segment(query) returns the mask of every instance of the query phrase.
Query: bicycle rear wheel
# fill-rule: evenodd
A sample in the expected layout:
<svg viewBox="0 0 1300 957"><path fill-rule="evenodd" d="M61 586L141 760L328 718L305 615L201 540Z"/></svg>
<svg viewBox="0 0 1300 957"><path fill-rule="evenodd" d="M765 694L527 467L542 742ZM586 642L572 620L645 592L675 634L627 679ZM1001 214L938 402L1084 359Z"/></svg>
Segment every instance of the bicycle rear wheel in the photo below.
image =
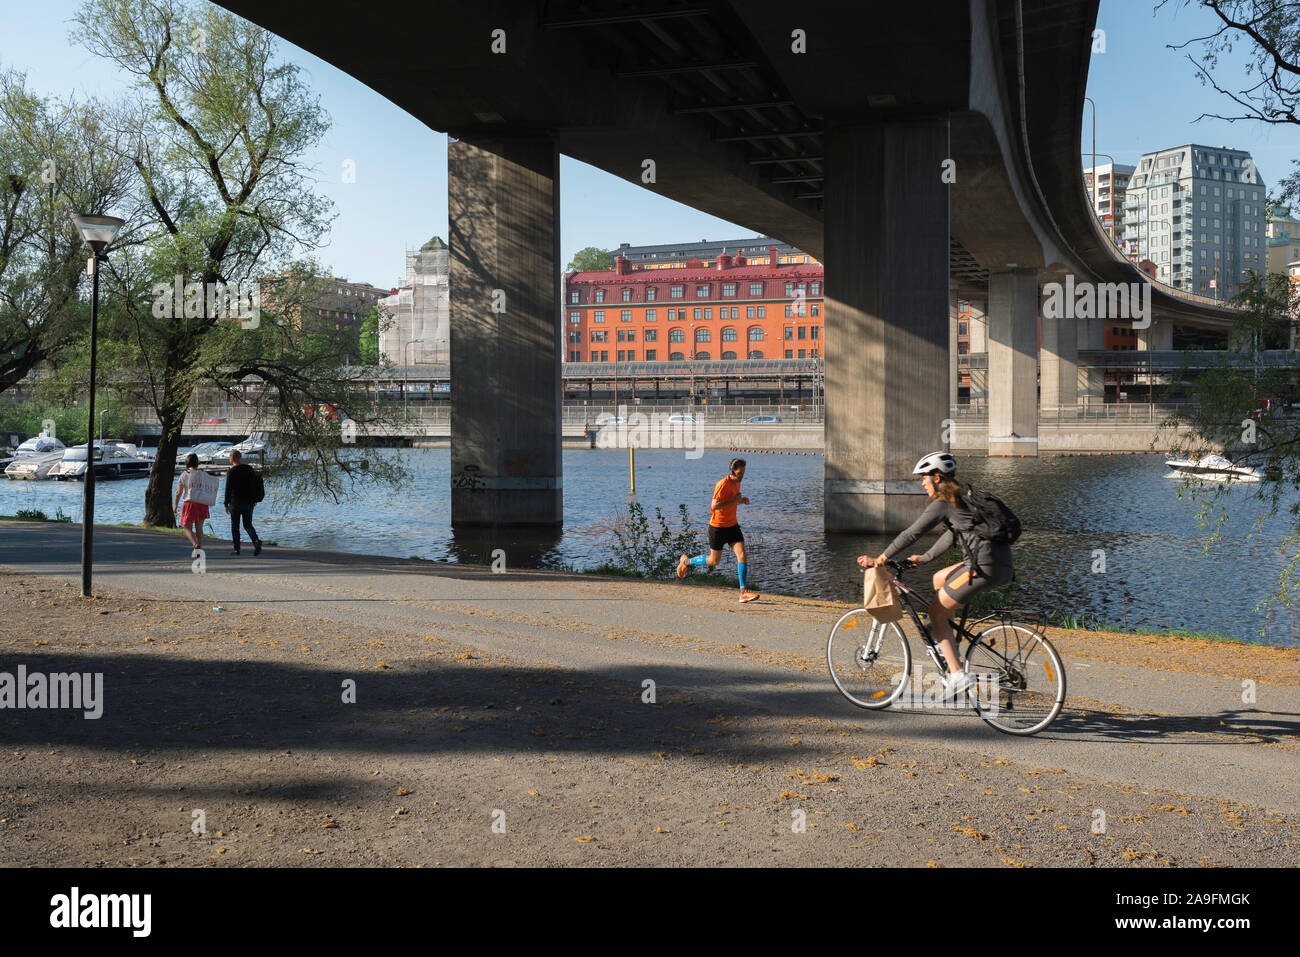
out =
<svg viewBox="0 0 1300 957"><path fill-rule="evenodd" d="M1038 733L1050 725L1062 710L1066 694L1066 675L1060 656L1048 640L1029 627L1005 623L991 626L980 633L966 650L965 669L977 682L971 690L971 701L979 717L994 728L1007 734L1026 736Z"/></svg>
<svg viewBox="0 0 1300 957"><path fill-rule="evenodd" d="M911 667L911 650L900 623L879 623L863 608L857 608L844 615L831 630L827 645L827 660L832 679L839 690L852 704L865 709L878 710L889 707L904 690Z"/></svg>

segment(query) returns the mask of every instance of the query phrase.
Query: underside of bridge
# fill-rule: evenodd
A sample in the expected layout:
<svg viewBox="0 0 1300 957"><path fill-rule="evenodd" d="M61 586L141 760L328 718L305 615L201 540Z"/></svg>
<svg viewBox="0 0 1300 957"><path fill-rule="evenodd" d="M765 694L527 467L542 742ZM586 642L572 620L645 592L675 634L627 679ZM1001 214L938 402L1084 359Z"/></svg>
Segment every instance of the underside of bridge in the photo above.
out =
<svg viewBox="0 0 1300 957"><path fill-rule="evenodd" d="M1036 451L1038 283L1069 273L1094 281L1141 282L1134 267L1117 259L1092 219L1080 179L1080 116L1098 0L931 0L923 5L773 0L523 0L338 2L329 17L303 17L299 5L278 0L225 0L223 5L334 64L450 137L453 523L560 524L562 517L559 381L562 335L558 239L558 154L566 154L685 204L803 248L826 263L826 528L887 533L907 525L924 503L910 466L947 441L950 311L955 295L979 302L988 319L991 449L1022 454ZM1043 401L1064 405L1091 386L1076 374L1076 349L1094 347L1099 330L1062 319L1043 331ZM1154 306L1165 322L1223 323L1223 314L1157 291Z"/></svg>

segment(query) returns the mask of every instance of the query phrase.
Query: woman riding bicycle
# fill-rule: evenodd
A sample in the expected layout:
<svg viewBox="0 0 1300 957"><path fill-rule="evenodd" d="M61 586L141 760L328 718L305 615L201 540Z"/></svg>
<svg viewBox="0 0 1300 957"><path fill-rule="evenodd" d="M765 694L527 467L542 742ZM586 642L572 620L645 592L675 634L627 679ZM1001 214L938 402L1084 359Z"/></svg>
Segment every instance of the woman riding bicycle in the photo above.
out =
<svg viewBox="0 0 1300 957"><path fill-rule="evenodd" d="M897 536L887 549L875 559L865 555L857 557L858 564L865 568L889 561L942 522L948 529L923 555L909 555L907 562L914 565L927 563L947 552L957 540L965 560L934 573L933 580L936 595L928 608L931 631L949 666L949 674L943 678L944 697L955 697L970 688L975 680L963 670L957 655L949 619L977 593L1009 583L1014 571L1010 545L981 538L972 529L977 517L963 500L970 487L955 479L956 462L948 452L936 452L925 456L916 464L913 474L922 476L922 485L931 501L916 522Z"/></svg>

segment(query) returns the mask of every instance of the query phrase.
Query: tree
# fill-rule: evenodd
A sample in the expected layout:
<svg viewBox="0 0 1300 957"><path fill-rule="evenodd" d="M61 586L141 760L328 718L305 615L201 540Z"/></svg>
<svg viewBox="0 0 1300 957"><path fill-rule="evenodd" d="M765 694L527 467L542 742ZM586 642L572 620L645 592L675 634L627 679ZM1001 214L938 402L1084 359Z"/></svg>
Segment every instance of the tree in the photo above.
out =
<svg viewBox="0 0 1300 957"><path fill-rule="evenodd" d="M1300 2L1289 0L1158 0L1157 11L1168 3L1198 6L1212 13L1217 21L1217 30L1181 44L1169 45L1171 49L1184 49L1194 44L1200 45L1201 56L1187 55L1201 81L1232 101L1239 111L1227 115L1204 113L1197 119L1209 117L1230 121L1251 120L1272 125L1300 125ZM1239 74L1229 85L1222 85L1216 75L1220 58L1231 53L1239 44L1247 47L1249 58L1243 80ZM1279 183L1279 198L1300 203L1300 160L1294 160L1295 171Z"/></svg>
<svg viewBox="0 0 1300 957"><path fill-rule="evenodd" d="M379 335L380 321L378 304L375 304L362 322L360 329L360 341L359 348L361 365L374 366L379 364Z"/></svg>
<svg viewBox="0 0 1300 957"><path fill-rule="evenodd" d="M613 269L615 259L611 253L596 247L586 247L575 254L566 271L570 272L579 271L607 271Z"/></svg>
<svg viewBox="0 0 1300 957"><path fill-rule="evenodd" d="M99 104L44 100L28 89L23 74L0 71L0 393L12 387L43 362L58 358L82 339L89 313L78 294L87 281L85 265L90 253L69 218L75 212L102 214L120 202L128 188L129 170L115 152L111 134L100 121L105 109Z"/></svg>
<svg viewBox="0 0 1300 957"><path fill-rule="evenodd" d="M120 119L121 155L132 165L137 206L127 217L141 238L112 255L106 275L114 307L117 367L132 370L134 397L152 408L162 428L159 446L146 493L145 524L171 526L174 463L188 409L201 385L239 401L252 401L265 426L278 429L277 451L307 467L292 470L291 480L338 499L347 483L400 478L401 471L374 454L360 460L341 447L339 421L313 413L324 405L362 425L382 419L359 395L343 370L349 343L315 334L303 316L318 269L309 257L330 223L330 203L316 194L301 158L327 131L329 120L294 65L279 60L274 36L210 4L195 10L181 0L87 0L74 18L73 38L94 54L112 61L136 78L135 91ZM263 308L230 313L224 294L251 288Z"/></svg>
<svg viewBox="0 0 1300 957"><path fill-rule="evenodd" d="M1252 273L1233 303L1242 309L1234 321L1230 347L1218 364L1196 376L1191 388L1190 412L1173 415L1163 425L1189 429L1172 447L1173 455L1197 458L1221 450L1233 463L1258 469L1266 480L1250 485L1204 483L1190 478L1179 485L1179 494L1199 503L1198 522L1211 531L1208 544L1218 541L1230 506L1240 505L1240 495L1249 494L1262 505L1249 534L1262 535L1268 521L1284 510L1287 518L1277 547L1286 557L1277 592L1267 601L1290 605L1300 596L1300 464L1300 410L1292 406L1300 401L1300 368L1269 355L1267 350L1287 347L1292 329L1300 315L1300 288L1281 275L1261 276Z"/></svg>

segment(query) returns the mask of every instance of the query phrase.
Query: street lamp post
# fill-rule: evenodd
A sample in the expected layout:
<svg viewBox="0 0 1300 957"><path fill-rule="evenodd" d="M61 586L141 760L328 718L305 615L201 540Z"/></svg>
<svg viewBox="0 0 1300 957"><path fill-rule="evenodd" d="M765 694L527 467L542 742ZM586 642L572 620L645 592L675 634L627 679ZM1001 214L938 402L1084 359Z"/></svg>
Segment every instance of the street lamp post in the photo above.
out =
<svg viewBox="0 0 1300 957"><path fill-rule="evenodd" d="M407 405L409 361L408 359L410 346L422 343L422 339L412 339L405 343L403 350L404 363L403 368L404 379L403 388L403 401L404 417L407 413Z"/></svg>
<svg viewBox="0 0 1300 957"><path fill-rule="evenodd" d="M105 409L100 411L99 416L99 439L102 445L103 437L103 416L110 410Z"/></svg>
<svg viewBox="0 0 1300 957"><path fill-rule="evenodd" d="M94 444L97 336L97 324L100 263L105 261L104 251L125 224L124 220L115 217L75 214L72 219L82 238L91 247L92 293L88 410L88 433L83 490L82 580L82 597L91 597L92 576L94 498Z"/></svg>

